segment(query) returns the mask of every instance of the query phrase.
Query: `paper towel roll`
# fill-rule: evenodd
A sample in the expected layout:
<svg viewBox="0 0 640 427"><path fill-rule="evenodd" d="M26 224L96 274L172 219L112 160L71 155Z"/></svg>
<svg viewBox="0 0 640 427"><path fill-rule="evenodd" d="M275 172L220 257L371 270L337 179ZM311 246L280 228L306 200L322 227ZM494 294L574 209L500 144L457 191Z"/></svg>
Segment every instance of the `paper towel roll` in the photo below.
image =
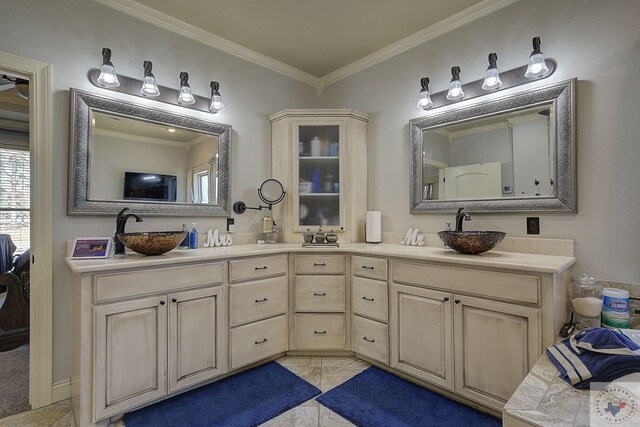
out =
<svg viewBox="0 0 640 427"><path fill-rule="evenodd" d="M365 239L366 243L381 243L381 211L367 211L366 222L366 237Z"/></svg>

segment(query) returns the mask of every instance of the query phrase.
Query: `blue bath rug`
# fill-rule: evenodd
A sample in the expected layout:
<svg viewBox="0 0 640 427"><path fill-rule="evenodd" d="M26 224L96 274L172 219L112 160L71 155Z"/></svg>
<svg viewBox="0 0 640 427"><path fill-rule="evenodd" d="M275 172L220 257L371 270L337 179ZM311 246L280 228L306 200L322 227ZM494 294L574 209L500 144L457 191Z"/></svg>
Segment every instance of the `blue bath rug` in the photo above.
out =
<svg viewBox="0 0 640 427"><path fill-rule="evenodd" d="M185 393L126 414L124 418L127 427L142 427L183 426L196 427L213 426L240 427L257 426L298 405L320 394L320 390L302 379L277 363L271 362L266 364Z"/></svg>
<svg viewBox="0 0 640 427"><path fill-rule="evenodd" d="M445 397L372 366L344 383L320 396L317 401L358 426L364 427L437 426L471 426L475 427L486 426L502 426L501 420Z"/></svg>

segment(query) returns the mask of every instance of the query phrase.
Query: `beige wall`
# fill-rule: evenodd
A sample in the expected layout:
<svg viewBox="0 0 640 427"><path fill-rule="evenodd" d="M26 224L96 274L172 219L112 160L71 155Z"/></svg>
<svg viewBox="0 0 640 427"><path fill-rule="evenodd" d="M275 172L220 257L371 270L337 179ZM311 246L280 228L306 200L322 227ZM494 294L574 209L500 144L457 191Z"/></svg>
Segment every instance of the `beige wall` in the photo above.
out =
<svg viewBox="0 0 640 427"><path fill-rule="evenodd" d="M578 214L541 214L541 237L576 239L577 273L585 271L601 279L640 283L640 24L640 0L602 1L538 0L519 2L377 65L326 88L320 100L323 107L344 107L355 108L373 114L369 126L368 168L369 208L381 209L383 216L383 231L404 232L410 227L418 227L427 233L443 230L443 222L452 220L451 214L409 215L409 149L408 120L421 115L415 106L422 76L430 76L433 93L447 89L452 65L460 65L462 80L472 81L481 78L487 66L487 53L497 51L499 69L506 70L524 65L531 50L531 37L541 35L543 52L557 61L558 69L544 84L576 77L578 81L577 104ZM511 236L526 236L525 214L478 214L465 226L471 229L489 229L504 230Z"/></svg>
<svg viewBox="0 0 640 427"><path fill-rule="evenodd" d="M1 37L0 50L52 64L53 86L52 125L54 174L53 178L54 282L54 319L53 380L58 381L70 377L69 301L70 276L65 264L66 241L80 236L113 235L116 220L111 217L70 217L66 215L67 172L69 139L69 87L105 94L111 92L93 87L87 79L88 69L100 66L102 47L110 47L113 51L112 59L120 74L141 78L143 59L153 60L155 75L159 85L177 88L181 71L188 71L194 93L208 96L210 80L219 80L227 110L214 116L202 112L199 117L232 125L232 201L243 199L248 203L257 202L257 186L270 175L270 126L267 116L282 109L314 107L318 97L312 88L271 71L158 28L88 0L3 0L0 18ZM226 227L225 219L181 217L155 218L146 216L143 223L130 223L128 229L142 231L180 228L181 224L196 221L200 230ZM238 232L258 229L260 216L246 214L236 219ZM147 102L159 108L171 109L173 107L138 98L125 97L136 102Z"/></svg>

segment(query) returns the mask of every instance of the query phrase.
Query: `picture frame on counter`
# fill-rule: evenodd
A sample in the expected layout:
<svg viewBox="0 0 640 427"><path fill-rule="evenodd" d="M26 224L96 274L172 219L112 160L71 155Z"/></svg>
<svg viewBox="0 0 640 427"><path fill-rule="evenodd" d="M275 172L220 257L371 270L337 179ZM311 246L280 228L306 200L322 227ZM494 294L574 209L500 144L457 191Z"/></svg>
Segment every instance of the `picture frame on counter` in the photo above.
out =
<svg viewBox="0 0 640 427"><path fill-rule="evenodd" d="M71 258L76 259L105 259L110 257L113 240L111 237L85 237L81 238L76 238L74 241L71 253Z"/></svg>

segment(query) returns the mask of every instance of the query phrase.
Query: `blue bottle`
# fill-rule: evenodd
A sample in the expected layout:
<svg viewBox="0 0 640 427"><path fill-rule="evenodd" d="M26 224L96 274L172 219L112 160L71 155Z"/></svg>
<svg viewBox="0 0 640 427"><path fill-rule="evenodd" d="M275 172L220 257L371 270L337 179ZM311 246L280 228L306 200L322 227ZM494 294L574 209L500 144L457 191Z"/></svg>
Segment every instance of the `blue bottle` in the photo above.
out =
<svg viewBox="0 0 640 427"><path fill-rule="evenodd" d="M196 228L196 224L192 222L193 226L192 229L189 234L189 248L192 249L197 249L198 247L198 232Z"/></svg>
<svg viewBox="0 0 640 427"><path fill-rule="evenodd" d="M312 189L312 193L320 193L320 172L317 167L313 167L311 173Z"/></svg>

